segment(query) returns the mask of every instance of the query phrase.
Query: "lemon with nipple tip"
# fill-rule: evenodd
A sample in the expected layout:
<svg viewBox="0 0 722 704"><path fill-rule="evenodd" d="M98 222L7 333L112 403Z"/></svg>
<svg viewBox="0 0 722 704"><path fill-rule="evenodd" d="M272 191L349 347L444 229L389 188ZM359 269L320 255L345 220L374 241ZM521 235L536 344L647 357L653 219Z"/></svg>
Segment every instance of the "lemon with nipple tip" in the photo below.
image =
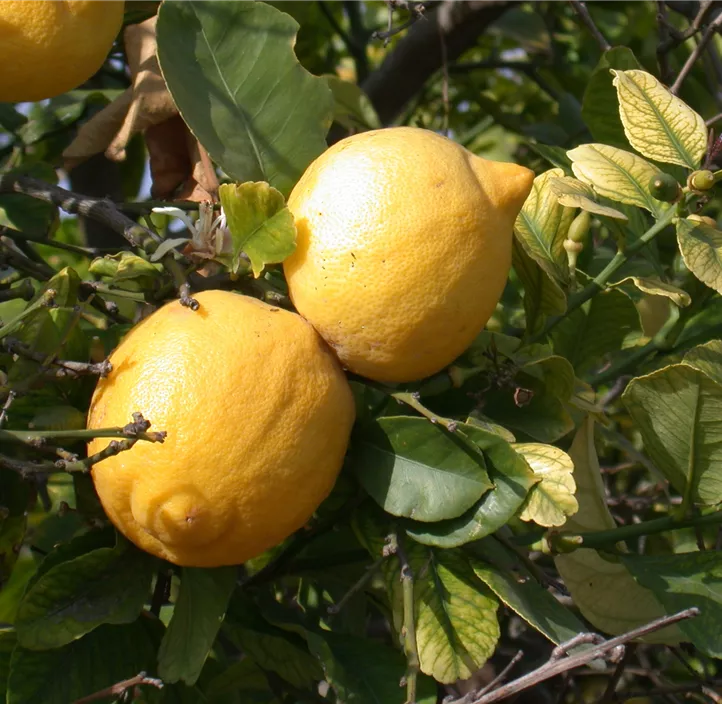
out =
<svg viewBox="0 0 722 704"><path fill-rule="evenodd" d="M114 370L99 382L89 408L88 428L124 426L137 411L153 424L151 429L168 433L164 444L139 441L132 448L93 465L92 477L101 502L112 523L140 548L179 565L208 567L242 563L282 541L305 523L332 488L344 458L355 411L352 393L339 363L315 330L296 314L235 293L209 290L194 296L201 306L195 312L176 301L165 305L131 330L109 358ZM89 443L88 454L98 453L110 440L98 438Z"/></svg>

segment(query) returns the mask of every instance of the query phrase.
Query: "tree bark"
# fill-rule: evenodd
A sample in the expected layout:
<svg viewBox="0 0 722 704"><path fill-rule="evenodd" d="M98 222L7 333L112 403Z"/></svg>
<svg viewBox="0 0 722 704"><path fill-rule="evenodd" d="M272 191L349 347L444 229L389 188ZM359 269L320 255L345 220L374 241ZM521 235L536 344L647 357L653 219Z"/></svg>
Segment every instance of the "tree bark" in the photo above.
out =
<svg viewBox="0 0 722 704"><path fill-rule="evenodd" d="M471 0L467 2L445 0L415 23L387 56L379 68L362 83L362 87L369 96L383 124L388 125L398 117L409 102L422 88L426 81L443 66L442 38L446 46L447 61L453 61L474 45L481 34L510 7L511 3L494 0Z"/></svg>

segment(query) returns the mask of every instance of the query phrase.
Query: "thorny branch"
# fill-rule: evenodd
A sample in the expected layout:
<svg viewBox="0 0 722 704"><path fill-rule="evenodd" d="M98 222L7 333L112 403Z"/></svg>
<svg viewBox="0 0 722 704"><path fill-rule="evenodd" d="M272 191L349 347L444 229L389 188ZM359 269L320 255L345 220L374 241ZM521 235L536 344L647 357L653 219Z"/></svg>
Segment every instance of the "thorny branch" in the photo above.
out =
<svg viewBox="0 0 722 704"><path fill-rule="evenodd" d="M601 658L617 663L624 657L626 644L655 632L680 621L695 617L701 612L695 606L670 616L665 616L617 637L605 640L597 634L581 634L555 648L550 658L545 664L521 677L486 694L476 693L475 698L470 699L466 697L445 702L445 704L490 704L501 701L539 684L551 678ZM577 645L595 643L593 646L573 655L566 654Z"/></svg>
<svg viewBox="0 0 722 704"><path fill-rule="evenodd" d="M133 678L124 680L104 689L76 700L72 704L89 704L96 701L105 700L111 697L117 697L122 695L129 690L143 685L147 685L155 687L159 689L163 688L163 683L160 679L148 677L145 672L141 672Z"/></svg>

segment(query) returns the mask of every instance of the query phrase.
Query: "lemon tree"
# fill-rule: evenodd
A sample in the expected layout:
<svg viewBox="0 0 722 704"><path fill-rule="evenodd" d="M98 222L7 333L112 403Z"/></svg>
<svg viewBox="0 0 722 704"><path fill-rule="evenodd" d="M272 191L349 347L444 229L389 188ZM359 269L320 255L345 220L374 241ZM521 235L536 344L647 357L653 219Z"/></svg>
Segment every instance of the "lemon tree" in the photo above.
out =
<svg viewBox="0 0 722 704"><path fill-rule="evenodd" d="M722 338L722 142L719 137L718 8L708 3L534 3L74 1L0 1L0 572L0 692L9 704L83 704L89 702L484 704L499 701L668 701L677 695L714 703L721 688Z"/></svg>

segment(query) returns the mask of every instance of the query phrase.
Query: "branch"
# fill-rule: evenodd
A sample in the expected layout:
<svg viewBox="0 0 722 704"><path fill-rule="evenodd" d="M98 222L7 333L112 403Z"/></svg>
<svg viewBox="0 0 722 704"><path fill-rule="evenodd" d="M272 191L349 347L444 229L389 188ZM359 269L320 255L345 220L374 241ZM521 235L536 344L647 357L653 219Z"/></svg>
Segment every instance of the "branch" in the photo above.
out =
<svg viewBox="0 0 722 704"><path fill-rule="evenodd" d="M73 704L87 704L112 697L118 697L124 694L128 690L143 685L149 685L161 689L164 687L162 680L148 677L145 672L141 672L133 678L124 680L104 689L74 701Z"/></svg>
<svg viewBox="0 0 722 704"><path fill-rule="evenodd" d="M448 704L492 704L524 691L560 674L584 665L605 656L616 663L624 656L624 644L648 635L680 621L695 617L701 612L698 608L692 607L671 616L662 617L645 625L609 640L604 640L596 634L581 634L556 648L551 657L545 664L525 675L489 693L479 696L471 701L462 699L446 703ZM565 655L566 651L583 642L594 642L602 639L598 644L574 655Z"/></svg>
<svg viewBox="0 0 722 704"><path fill-rule="evenodd" d="M677 95L683 82L715 34L722 25L722 12L707 26L697 45L689 56L679 73L674 83L669 89L672 94Z"/></svg>
<svg viewBox="0 0 722 704"><path fill-rule="evenodd" d="M641 236L623 250L619 250L603 270L582 290L570 298L566 312L561 316L551 319L540 333L531 338L530 342L537 342L546 337L555 326L589 300L602 291L612 276L630 257L649 243L679 215L675 208L670 208L668 212Z"/></svg>
<svg viewBox="0 0 722 704"><path fill-rule="evenodd" d="M611 46L594 22L587 8L585 3L580 0L570 0L570 2L584 24L597 42L600 48L604 52L608 50L612 47Z"/></svg>
<svg viewBox="0 0 722 704"><path fill-rule="evenodd" d="M53 355L49 360L46 354L34 352L28 345L15 338L8 337L0 340L0 345L10 353L15 354L39 363L43 368L48 368L52 365L59 367L56 376L60 377L77 378L84 375L94 375L104 378L112 371L112 365L106 360L99 363L88 363L56 359Z"/></svg>
<svg viewBox="0 0 722 704"><path fill-rule="evenodd" d="M400 570L400 579L402 583L403 605L403 622L401 632L401 639L407 662L407 670L404 678L407 689L407 695L406 704L416 704L417 683L420 666L416 635L415 622L414 575L403 544L401 534L394 532L389 535L384 551L384 557L394 553L398 559Z"/></svg>
<svg viewBox="0 0 722 704"><path fill-rule="evenodd" d="M443 65L443 60L440 35L445 43L448 62L454 61L464 52L475 45L479 36L512 5L507 2L489 2L482 0L473 0L464 3L445 0L435 10L426 12L424 21L415 23L386 57L380 67L363 82L361 87L369 96L383 124L390 124L402 113L405 107L422 89L424 85Z"/></svg>
<svg viewBox="0 0 722 704"><path fill-rule="evenodd" d="M159 236L121 213L110 200L90 198L41 181L32 177L4 175L0 177L0 193L19 193L54 205L69 213L81 215L101 223L124 237L133 246L152 251L162 240Z"/></svg>

